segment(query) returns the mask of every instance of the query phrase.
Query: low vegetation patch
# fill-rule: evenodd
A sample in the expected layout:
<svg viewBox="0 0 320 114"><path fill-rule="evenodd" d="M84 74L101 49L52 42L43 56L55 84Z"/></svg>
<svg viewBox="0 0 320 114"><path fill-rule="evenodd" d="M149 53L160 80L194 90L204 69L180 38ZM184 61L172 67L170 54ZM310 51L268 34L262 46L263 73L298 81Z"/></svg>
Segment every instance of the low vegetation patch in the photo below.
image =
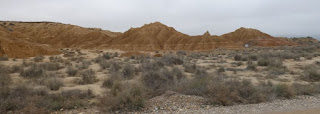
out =
<svg viewBox="0 0 320 114"><path fill-rule="evenodd" d="M45 70L41 67L35 64L33 65L32 65L29 67L21 70L20 72L20 76L24 77L25 78L37 78L43 76L45 74Z"/></svg>
<svg viewBox="0 0 320 114"><path fill-rule="evenodd" d="M133 85L127 86L123 85L119 85L119 86L116 87L116 86L111 89L112 92L105 95L101 98L100 107L101 110L105 112L110 112L119 111L126 112L131 111L135 111L139 110L144 107L146 98L146 95L144 91L145 91L143 87L138 85Z"/></svg>
<svg viewBox="0 0 320 114"><path fill-rule="evenodd" d="M319 82L320 80L320 73L319 69L320 67L316 65L310 65L308 66L307 66L304 68L305 72L304 76L302 76L303 79L307 81L314 82Z"/></svg>
<svg viewBox="0 0 320 114"><path fill-rule="evenodd" d="M57 78L50 78L45 81L45 85L51 90L55 90L53 91L60 90L58 89L64 85L62 80Z"/></svg>
<svg viewBox="0 0 320 114"><path fill-rule="evenodd" d="M82 72L81 71L81 75L82 81L81 79L80 84L92 84L96 82L97 80L97 79L96 75L94 71L90 69L91 70L86 70Z"/></svg>

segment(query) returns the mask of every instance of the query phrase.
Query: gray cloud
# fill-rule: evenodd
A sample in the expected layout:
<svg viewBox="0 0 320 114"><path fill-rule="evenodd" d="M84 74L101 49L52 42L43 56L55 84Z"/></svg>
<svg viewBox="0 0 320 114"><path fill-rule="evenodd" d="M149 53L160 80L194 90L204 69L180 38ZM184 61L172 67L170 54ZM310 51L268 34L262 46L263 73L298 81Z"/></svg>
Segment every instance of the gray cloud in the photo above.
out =
<svg viewBox="0 0 320 114"><path fill-rule="evenodd" d="M51 21L74 24L86 27L96 27L114 31L118 31L123 32L131 27L138 27L150 22L159 21L175 28L179 31L187 34L196 35L202 34L208 30L213 34L220 35L234 30L240 27L246 27L255 28L276 36L298 36L319 35L320 25L320 13L319 0L156 0L81 0L0 0L0 20L31 21Z"/></svg>

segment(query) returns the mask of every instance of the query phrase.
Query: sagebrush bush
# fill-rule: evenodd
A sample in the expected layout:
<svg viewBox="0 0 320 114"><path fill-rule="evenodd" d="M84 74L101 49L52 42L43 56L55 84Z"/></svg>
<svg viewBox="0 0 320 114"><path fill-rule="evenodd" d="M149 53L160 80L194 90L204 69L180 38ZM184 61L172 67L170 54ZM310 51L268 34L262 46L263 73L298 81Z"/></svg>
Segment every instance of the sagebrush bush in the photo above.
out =
<svg viewBox="0 0 320 114"><path fill-rule="evenodd" d="M68 75L69 76L74 76L78 73L78 69L75 68L71 66L69 66L66 71L66 72Z"/></svg>
<svg viewBox="0 0 320 114"><path fill-rule="evenodd" d="M8 73L2 72L0 72L0 87L9 85L12 81L11 77Z"/></svg>
<svg viewBox="0 0 320 114"><path fill-rule="evenodd" d="M21 71L21 66L13 65L15 66L10 67L10 73L19 73L17 72Z"/></svg>
<svg viewBox="0 0 320 114"><path fill-rule="evenodd" d="M318 88L314 85L308 85L304 84L294 83L293 85L292 83L292 87L294 90L295 94L300 95L312 95L320 92L315 88Z"/></svg>
<svg viewBox="0 0 320 114"><path fill-rule="evenodd" d="M187 63L183 64L183 65L185 69L185 72L191 73L195 73L197 70L197 66L194 64Z"/></svg>
<svg viewBox="0 0 320 114"><path fill-rule="evenodd" d="M256 64L249 60L247 63L247 68L245 69L250 70L255 70L253 71L257 70L256 65Z"/></svg>
<svg viewBox="0 0 320 114"><path fill-rule="evenodd" d="M97 80L97 78L94 71L91 69L90 70L86 70L82 72L81 71L81 75L82 79L80 83L83 84L92 84L96 82Z"/></svg>
<svg viewBox="0 0 320 114"><path fill-rule="evenodd" d="M114 85L115 81L114 83L115 80L111 78L108 78L108 79L104 81L102 87L105 87L110 88Z"/></svg>
<svg viewBox="0 0 320 114"><path fill-rule="evenodd" d="M313 82L317 82L320 81L320 73L319 69L320 67L315 65L309 65L308 67L307 65L304 69L305 75L304 73L303 79L307 81Z"/></svg>
<svg viewBox="0 0 320 114"><path fill-rule="evenodd" d="M7 55L4 55L0 56L0 61L8 61L9 59Z"/></svg>
<svg viewBox="0 0 320 114"><path fill-rule="evenodd" d="M146 87L152 91L151 94L153 96L159 95L163 94L166 90L171 89L172 89L172 86L176 85L178 82L185 78L185 75L179 70L181 69L175 68L175 67L170 70L164 67L163 67L158 69L150 68L146 68L151 70L149 70L143 69L141 81ZM157 63L152 63L155 64Z"/></svg>
<svg viewBox="0 0 320 114"><path fill-rule="evenodd" d="M159 60L162 62L167 65L182 65L183 64L183 60L182 59L177 57L177 56L170 55L166 55L164 56Z"/></svg>
<svg viewBox="0 0 320 114"><path fill-rule="evenodd" d="M126 79L132 79L134 75L135 71L135 67L133 65L127 64L127 66L126 64L122 70L122 77Z"/></svg>
<svg viewBox="0 0 320 114"><path fill-rule="evenodd" d="M31 65L29 68L23 69L20 71L20 76L21 76L25 78L37 78L43 76L45 74L45 70L41 67L38 67L40 66L33 64L35 65Z"/></svg>
<svg viewBox="0 0 320 114"><path fill-rule="evenodd" d="M5 73L6 74L10 72L10 69L8 69L8 66L0 64L0 73Z"/></svg>
<svg viewBox="0 0 320 114"><path fill-rule="evenodd" d="M271 59L270 59L263 58L259 59L257 63L259 67L260 66L267 66L272 62Z"/></svg>
<svg viewBox="0 0 320 114"><path fill-rule="evenodd" d="M165 91L169 85L168 84L172 81L170 80L164 76L159 72L154 71L150 71L148 72L144 72L142 76L142 82L146 87L151 88L149 89L156 91L152 94L157 95L159 95L165 92Z"/></svg>
<svg viewBox="0 0 320 114"><path fill-rule="evenodd" d="M184 51L177 51L176 54L180 56L186 55L188 54Z"/></svg>
<svg viewBox="0 0 320 114"><path fill-rule="evenodd" d="M64 59L62 57L58 56L50 56L49 58L50 62L56 62L63 63L64 61Z"/></svg>
<svg viewBox="0 0 320 114"><path fill-rule="evenodd" d="M283 84L279 84L275 86L276 90L277 97L284 98L288 98L289 99L294 97L295 95L294 91L293 90L290 86Z"/></svg>
<svg viewBox="0 0 320 114"><path fill-rule="evenodd" d="M257 61L258 60L258 56L256 55L251 55L250 54L249 59L253 61Z"/></svg>
<svg viewBox="0 0 320 114"><path fill-rule="evenodd" d="M102 61L98 63L102 69L105 69L110 68L111 64L109 61L103 61L105 60Z"/></svg>
<svg viewBox="0 0 320 114"><path fill-rule="evenodd" d="M32 59L36 62L42 62L44 58L43 56L37 56Z"/></svg>
<svg viewBox="0 0 320 114"><path fill-rule="evenodd" d="M205 69L199 68L198 68L195 74L195 78L200 78L207 77L209 74L208 73Z"/></svg>
<svg viewBox="0 0 320 114"><path fill-rule="evenodd" d="M111 73L120 71L121 67L122 68L120 64L117 62L111 61L110 64L110 69L109 70Z"/></svg>
<svg viewBox="0 0 320 114"><path fill-rule="evenodd" d="M234 58L235 61L242 61L242 56L240 55L235 55Z"/></svg>
<svg viewBox="0 0 320 114"><path fill-rule="evenodd" d="M173 70L171 71L177 80L179 81L186 78L185 74L179 69L179 68L175 67L171 69Z"/></svg>
<svg viewBox="0 0 320 114"><path fill-rule="evenodd" d="M145 91L143 86L137 85L132 85L125 87L122 89L118 89L115 91L119 91L115 94L112 94L108 93L103 96L100 101L100 109L105 112L113 112L117 111L126 112L133 111L137 111L143 108L145 104L146 96L147 95L143 92ZM115 89L114 87L113 89Z"/></svg>
<svg viewBox="0 0 320 114"><path fill-rule="evenodd" d="M62 91L61 93L51 94L46 95L42 97L39 97L35 102L37 107L42 107L48 110L52 110L69 109L74 109L74 107L84 107L89 105L90 104L86 101L88 100L94 97L94 96L91 90L84 91L76 89L74 90L70 90Z"/></svg>
<svg viewBox="0 0 320 114"><path fill-rule="evenodd" d="M281 59L272 59L272 62L268 64L268 69L270 74L277 75L281 75L286 73L287 70L288 72L287 68L283 65L283 60Z"/></svg>
<svg viewBox="0 0 320 114"><path fill-rule="evenodd" d="M56 71L61 69L64 67L60 66L60 64L59 63L51 62L47 62L45 63L39 64L39 68L40 67L46 70L51 71Z"/></svg>
<svg viewBox="0 0 320 114"><path fill-rule="evenodd" d="M55 90L53 91L60 90L58 89L64 85L64 84L62 80L57 78L49 78L49 79L45 81L45 85L51 90Z"/></svg>
<svg viewBox="0 0 320 114"><path fill-rule="evenodd" d="M218 72L219 73L225 72L225 68L223 67L219 67Z"/></svg>
<svg viewBox="0 0 320 114"><path fill-rule="evenodd" d="M195 78L191 80L183 80L183 81L179 83L179 85L175 87L175 90L181 93L189 95L196 95L201 96L205 95L207 91L207 87L209 83L209 81L208 77L204 77L202 78Z"/></svg>
<svg viewBox="0 0 320 114"><path fill-rule="evenodd" d="M103 60L104 59L108 59L107 60L111 59L111 58L110 54L106 53L102 55Z"/></svg>
<svg viewBox="0 0 320 114"><path fill-rule="evenodd" d="M81 63L76 65L77 68L80 69L88 69L91 64L91 63L92 62L83 60Z"/></svg>

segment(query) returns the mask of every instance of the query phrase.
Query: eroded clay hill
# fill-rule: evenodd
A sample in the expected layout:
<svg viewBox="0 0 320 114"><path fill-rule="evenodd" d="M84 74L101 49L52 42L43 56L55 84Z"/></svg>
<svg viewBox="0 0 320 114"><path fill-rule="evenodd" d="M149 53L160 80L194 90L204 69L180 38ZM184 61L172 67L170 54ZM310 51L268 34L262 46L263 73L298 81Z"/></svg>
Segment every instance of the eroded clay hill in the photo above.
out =
<svg viewBox="0 0 320 114"><path fill-rule="evenodd" d="M0 22L0 53L1 55L5 54L11 57L26 57L40 55L56 54L60 48L70 48L93 49L117 49L129 51L143 51L166 50L186 50L193 51L212 50L218 48L243 48L244 44L249 44L253 46L270 46L293 45L297 45L294 43L285 39L275 38L258 30L252 29L240 28L234 32L219 36L213 36L208 32L198 36L190 36L177 31L173 28L158 22L147 24L139 28L132 28L123 33L112 32L110 31L93 28L85 28L73 25L49 22ZM18 51L13 49L21 49Z"/></svg>

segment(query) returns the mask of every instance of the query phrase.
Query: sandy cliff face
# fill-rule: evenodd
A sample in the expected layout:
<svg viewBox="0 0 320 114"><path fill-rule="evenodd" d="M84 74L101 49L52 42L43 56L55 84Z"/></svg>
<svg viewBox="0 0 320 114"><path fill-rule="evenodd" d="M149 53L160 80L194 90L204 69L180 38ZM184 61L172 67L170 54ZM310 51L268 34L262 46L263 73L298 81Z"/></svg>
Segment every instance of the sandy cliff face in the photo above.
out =
<svg viewBox="0 0 320 114"><path fill-rule="evenodd" d="M0 53L9 55L11 57L24 57L47 54L56 54L60 48L71 48L94 49L115 49L135 51L173 50L188 50L192 51L199 50L212 50L218 48L243 48L244 44L249 44L253 46L270 46L293 45L297 44L287 40L273 37L258 30L253 29L241 28L231 33L225 34L221 36L213 36L208 32L205 33L199 36L190 36L177 31L173 28L158 22L147 24L139 28L132 28L123 33L112 32L95 28L85 28L73 25L49 22L0 22L0 39L1 37ZM12 48L18 48L25 51L16 51Z"/></svg>

